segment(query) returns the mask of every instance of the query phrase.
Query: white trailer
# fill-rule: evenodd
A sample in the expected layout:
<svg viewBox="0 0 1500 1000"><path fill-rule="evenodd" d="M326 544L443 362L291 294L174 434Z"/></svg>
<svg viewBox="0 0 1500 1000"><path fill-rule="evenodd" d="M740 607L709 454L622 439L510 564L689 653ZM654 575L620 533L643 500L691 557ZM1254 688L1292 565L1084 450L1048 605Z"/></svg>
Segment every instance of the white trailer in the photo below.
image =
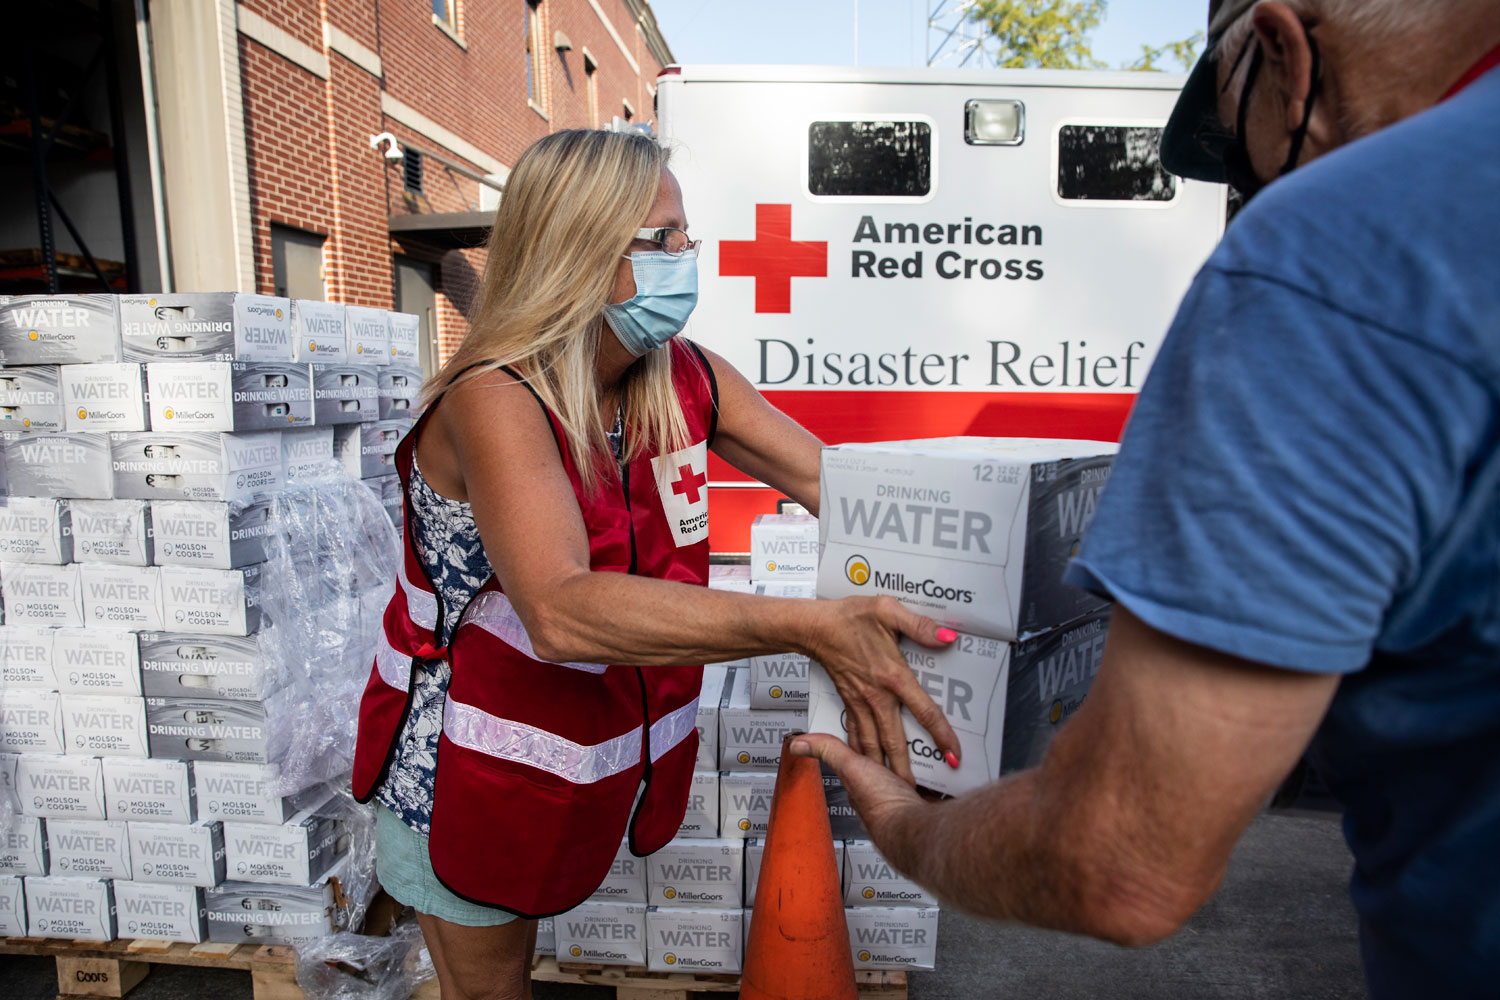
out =
<svg viewBox="0 0 1500 1000"><path fill-rule="evenodd" d="M686 334L727 358L775 403L829 443L970 434L1116 440L1182 294L1223 231L1226 188L1167 175L1157 160L1158 139L1184 78L1178 75L1114 72L898 70L722 66L667 68L657 82L658 130L674 152L692 235L706 239L700 254L700 302ZM712 460L713 548L719 553L746 552L752 515L772 510L779 495Z"/></svg>

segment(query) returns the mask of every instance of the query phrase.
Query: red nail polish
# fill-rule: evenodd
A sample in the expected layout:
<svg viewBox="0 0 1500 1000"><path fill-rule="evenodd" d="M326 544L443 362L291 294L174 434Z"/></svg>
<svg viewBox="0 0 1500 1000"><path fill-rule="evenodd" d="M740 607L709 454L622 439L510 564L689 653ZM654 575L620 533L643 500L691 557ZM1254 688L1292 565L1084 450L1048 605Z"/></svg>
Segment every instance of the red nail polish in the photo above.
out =
<svg viewBox="0 0 1500 1000"><path fill-rule="evenodd" d="M959 760L956 754L951 751L949 751L944 754L944 758L949 767L955 770L959 768Z"/></svg>
<svg viewBox="0 0 1500 1000"><path fill-rule="evenodd" d="M952 642L957 638L958 634L953 629L947 628L941 628L937 630L936 635L939 641L945 642Z"/></svg>

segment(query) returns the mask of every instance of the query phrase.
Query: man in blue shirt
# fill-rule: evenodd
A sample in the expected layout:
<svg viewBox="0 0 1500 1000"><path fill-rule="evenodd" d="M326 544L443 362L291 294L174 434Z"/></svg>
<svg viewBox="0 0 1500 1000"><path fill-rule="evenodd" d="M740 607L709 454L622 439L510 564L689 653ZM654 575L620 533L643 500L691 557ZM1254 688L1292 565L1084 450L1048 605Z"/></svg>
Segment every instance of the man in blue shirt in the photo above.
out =
<svg viewBox="0 0 1500 1000"><path fill-rule="evenodd" d="M894 864L962 908L1135 944L1169 936L1215 891L1237 838L1305 749L1344 806L1367 978L1373 998L1500 996L1500 68L1500 5L1490 0L1262 0L1214 0L1207 53L1191 77L1163 138L1163 162L1176 172L1261 193L1235 220L1185 298L1139 400L1100 507L1068 579L1118 601L1104 660L1087 702L1059 733L1042 766L937 806L830 737L801 737L799 752L815 753L841 772L876 841Z"/></svg>

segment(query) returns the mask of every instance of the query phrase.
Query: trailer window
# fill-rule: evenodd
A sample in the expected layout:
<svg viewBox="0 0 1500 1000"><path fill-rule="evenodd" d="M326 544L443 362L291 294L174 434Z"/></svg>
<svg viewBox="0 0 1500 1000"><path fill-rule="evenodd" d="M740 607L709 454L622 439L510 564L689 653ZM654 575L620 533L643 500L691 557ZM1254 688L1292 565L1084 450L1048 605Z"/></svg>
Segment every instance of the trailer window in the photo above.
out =
<svg viewBox="0 0 1500 1000"><path fill-rule="evenodd" d="M1063 125L1058 133L1058 194L1062 199L1114 201L1171 201L1177 193L1177 179L1161 166L1159 152L1162 129L1158 127Z"/></svg>
<svg viewBox="0 0 1500 1000"><path fill-rule="evenodd" d="M921 121L823 121L810 124L808 143L809 157L808 180L809 193L816 196L893 197L925 197L931 189L931 125Z"/></svg>

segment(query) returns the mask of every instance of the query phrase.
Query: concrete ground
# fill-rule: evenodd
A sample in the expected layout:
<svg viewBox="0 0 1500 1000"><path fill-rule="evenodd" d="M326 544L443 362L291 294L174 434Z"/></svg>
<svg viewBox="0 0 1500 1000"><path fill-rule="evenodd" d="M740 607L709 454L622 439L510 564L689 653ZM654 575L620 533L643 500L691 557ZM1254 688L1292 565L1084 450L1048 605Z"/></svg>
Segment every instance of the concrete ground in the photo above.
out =
<svg viewBox="0 0 1500 1000"><path fill-rule="evenodd" d="M911 1000L949 1000L1010 997L1080 1000L1109 997L1113 1000L1242 1000L1273 998L1308 1000L1363 1000L1366 996L1358 956L1356 920L1346 892L1351 860L1336 822L1266 815L1254 823L1235 853L1222 890L1180 933L1156 948L1129 951L1083 938L990 924L947 911L942 917L937 971L912 974ZM134 1000L251 1000L248 973L160 966L129 996ZM0 958L0 995L7 1000L53 1000L58 992L52 959ZM611 989L537 984L535 1000L612 1000Z"/></svg>

